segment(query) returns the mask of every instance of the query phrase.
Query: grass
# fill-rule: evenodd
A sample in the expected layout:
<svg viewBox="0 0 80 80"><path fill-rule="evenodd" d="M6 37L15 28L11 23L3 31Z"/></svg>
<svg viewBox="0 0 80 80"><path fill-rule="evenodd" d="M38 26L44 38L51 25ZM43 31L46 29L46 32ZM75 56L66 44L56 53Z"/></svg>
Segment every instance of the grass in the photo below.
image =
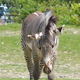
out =
<svg viewBox="0 0 80 80"><path fill-rule="evenodd" d="M73 34L68 32L63 34L60 36L59 52L57 60L57 66L56 71L59 72L66 74L64 73L71 73L69 74L73 73L77 74L77 72L80 72L80 68L79 70L80 66L79 68L80 62L80 43L79 45L80 39L80 34ZM62 65L64 66L59 66Z"/></svg>
<svg viewBox="0 0 80 80"><path fill-rule="evenodd" d="M0 37L0 59L2 64L3 64L5 65L0 65L0 69L4 70L4 69L8 71L11 70L15 71L18 72L24 72L26 69L26 65L22 64L19 63L24 63L24 61L25 63L24 58L21 46L20 36L14 36L6 37L8 36L4 37ZM2 62L3 60L4 62L5 63ZM5 64L6 63L8 64ZM13 70L13 69L14 69L15 70Z"/></svg>
<svg viewBox="0 0 80 80"><path fill-rule="evenodd" d="M68 25L62 24L63 25L59 24L57 25L60 26L64 25L65 28L73 28L80 29L80 25L70 25L66 24Z"/></svg>
<svg viewBox="0 0 80 80"><path fill-rule="evenodd" d="M0 25L0 31L8 30L15 31L22 29L21 28L21 24L16 23L12 24L9 24L9 23L5 25Z"/></svg>
<svg viewBox="0 0 80 80"><path fill-rule="evenodd" d="M20 59L22 55L22 48L21 48L21 43L20 43L21 41L20 41L20 37L19 36L11 36L11 37L0 37L0 40L1 42L0 42L0 52L2 55L6 55L6 56L2 56L2 58L8 60L8 59L12 61L15 62L15 61L18 61L19 62L20 61L21 62L21 60ZM16 55L14 56L14 55ZM14 57L12 58L12 57ZM15 57L16 56L16 57Z"/></svg>
<svg viewBox="0 0 80 80"><path fill-rule="evenodd" d="M80 28L80 25L66 25L66 27L71 28Z"/></svg>
<svg viewBox="0 0 80 80"><path fill-rule="evenodd" d="M20 30L22 25L18 23L10 24L9 23L5 25L0 25L0 31L8 30L13 31L19 31ZM65 27L70 28L80 28L79 24L78 26L74 25L65 25ZM59 25L57 26L61 26L63 25Z"/></svg>
<svg viewBox="0 0 80 80"><path fill-rule="evenodd" d="M67 63L68 62L69 63L68 61L66 62L66 60L67 58L72 58L71 62L74 64L76 64L76 63L80 63L80 57L79 56L80 56L79 52L80 53L80 44L79 43L80 42L80 34L72 34L72 33L66 33L66 34L65 33L60 37L60 46L59 46L59 49L61 51L60 57L61 56L61 59L64 59L65 58L65 61L64 62L66 62ZM74 60L74 59L76 59ZM63 61L61 60L61 61ZM76 60L76 61L75 61Z"/></svg>
<svg viewBox="0 0 80 80"><path fill-rule="evenodd" d="M64 34L60 35L60 42L58 52L59 53L58 56L56 63L55 70L57 73L70 74L74 73L75 74L80 73L80 66L79 68L80 64L80 43L79 45L80 41L80 34L74 34L70 32L64 32ZM12 70L12 72L22 72L22 73L26 71L26 66L23 53L21 46L21 40L20 35L7 36L7 35L5 36L0 36L0 64L1 62L0 69L3 70L8 70L6 71ZM19 31L21 28L21 24L7 24L9 25L1 26L0 27L0 32L3 31L5 32L5 30L15 31ZM14 78L0 78L0 80L30 80L28 79L22 79L18 78L20 79L16 78L18 79ZM67 79L62 78L60 79L54 79L57 80L80 80L78 79ZM40 79L43 80L47 80L45 79Z"/></svg>

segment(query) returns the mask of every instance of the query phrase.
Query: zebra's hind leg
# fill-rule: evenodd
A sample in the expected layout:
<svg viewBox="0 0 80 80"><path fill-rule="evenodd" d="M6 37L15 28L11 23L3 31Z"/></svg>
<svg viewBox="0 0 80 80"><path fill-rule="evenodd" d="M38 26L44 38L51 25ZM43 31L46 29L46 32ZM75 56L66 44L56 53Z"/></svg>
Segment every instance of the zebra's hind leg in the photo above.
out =
<svg viewBox="0 0 80 80"><path fill-rule="evenodd" d="M30 76L30 80L33 80L33 64L32 55L29 49L28 50L24 52L24 55L27 63L27 67L29 71Z"/></svg>

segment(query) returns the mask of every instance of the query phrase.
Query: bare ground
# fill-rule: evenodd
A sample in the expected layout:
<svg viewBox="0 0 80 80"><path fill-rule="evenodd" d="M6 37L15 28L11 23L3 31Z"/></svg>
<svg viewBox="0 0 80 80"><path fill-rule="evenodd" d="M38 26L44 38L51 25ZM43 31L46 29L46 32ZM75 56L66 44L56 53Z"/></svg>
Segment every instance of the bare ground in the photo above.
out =
<svg viewBox="0 0 80 80"><path fill-rule="evenodd" d="M8 65L6 64L11 65L15 65L13 64L21 65L25 65L22 67L26 69L24 72L19 72L14 69L7 69L3 68L5 69L1 68L3 69L0 68L0 78L29 78L29 73L27 71L26 64L27 63L18 63L8 62L7 60L7 62L3 60L0 60L1 64L0 62L0 65ZM80 79L80 72L73 73L75 72L71 73L67 73L57 72L55 70L54 75L55 73L55 78L67 78L76 79ZM74 69L80 70L80 64L76 64L76 66L74 66L74 67L69 64L67 65L60 65L59 66L61 68L68 67L74 70L76 70ZM41 78L46 78L46 75L43 73L42 72ZM56 67L57 66L58 66L58 65L56 65L55 64L55 69ZM1 61L2 61L2 62L1 63ZM6 63L5 64L5 62L6 62Z"/></svg>
<svg viewBox="0 0 80 80"><path fill-rule="evenodd" d="M14 31L7 30L3 31L0 31L0 36L13 36L20 35L22 33L19 31ZM80 29L72 28L64 28L63 32L69 33L67 32L74 34L80 34Z"/></svg>

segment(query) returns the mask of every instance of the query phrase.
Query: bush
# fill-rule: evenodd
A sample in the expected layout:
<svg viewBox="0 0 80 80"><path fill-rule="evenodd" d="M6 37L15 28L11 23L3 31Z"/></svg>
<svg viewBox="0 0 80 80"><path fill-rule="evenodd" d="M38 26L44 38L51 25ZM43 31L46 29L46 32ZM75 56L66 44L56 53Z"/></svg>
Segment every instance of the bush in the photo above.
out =
<svg viewBox="0 0 80 80"><path fill-rule="evenodd" d="M80 15L80 3L73 3L72 5L71 3L72 12L78 15L79 17Z"/></svg>
<svg viewBox="0 0 80 80"><path fill-rule="evenodd" d="M31 13L36 11L37 9L37 3L35 1L31 0L29 0L31 1L27 0L27 2L24 3L26 4L24 4L22 9L20 11L20 18L23 19L28 15Z"/></svg>
<svg viewBox="0 0 80 80"><path fill-rule="evenodd" d="M73 24L80 25L80 19L78 15L76 14L72 15L71 15L70 21L72 25Z"/></svg>
<svg viewBox="0 0 80 80"><path fill-rule="evenodd" d="M46 0L48 1L44 0L45 1L41 0L37 1L39 0L22 0L24 1L20 0L23 2L19 4L23 5L22 6L22 7L17 9L17 8L13 10L15 10L14 13L14 15L16 11L16 14L21 14L19 15L16 17L15 16L15 21L20 22L21 21L29 14L36 11L45 11L45 9L48 9L46 8L54 10L56 15L58 18L59 19L58 24L73 24L80 25L80 17L79 19L80 15L80 3L76 3L72 1L71 2L67 2L67 0Z"/></svg>
<svg viewBox="0 0 80 80"><path fill-rule="evenodd" d="M80 3L75 3L71 4L71 9L70 20L71 24L73 24L80 25Z"/></svg>

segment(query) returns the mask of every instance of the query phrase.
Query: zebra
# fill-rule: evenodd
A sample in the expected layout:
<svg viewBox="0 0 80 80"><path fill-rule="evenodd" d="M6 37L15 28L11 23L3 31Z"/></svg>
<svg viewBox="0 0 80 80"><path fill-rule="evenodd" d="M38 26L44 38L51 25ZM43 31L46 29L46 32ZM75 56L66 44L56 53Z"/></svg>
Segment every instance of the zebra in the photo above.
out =
<svg viewBox="0 0 80 80"><path fill-rule="evenodd" d="M40 77L42 71L48 75L48 80L53 80L54 78L53 74L54 68L53 69L54 65L54 62L55 64L57 50L56 50L58 46L59 38L58 39L58 34L61 33L62 29L62 27L57 28L56 26L56 22L57 22L56 16L54 16L52 11L50 10L44 12L40 12L38 11L33 13L27 16L24 20L22 24L22 32L21 36L23 37L21 37L23 52L24 50L24 56L27 63L27 67L29 71L30 75L30 80L35 79L33 80L38 80Z"/></svg>

